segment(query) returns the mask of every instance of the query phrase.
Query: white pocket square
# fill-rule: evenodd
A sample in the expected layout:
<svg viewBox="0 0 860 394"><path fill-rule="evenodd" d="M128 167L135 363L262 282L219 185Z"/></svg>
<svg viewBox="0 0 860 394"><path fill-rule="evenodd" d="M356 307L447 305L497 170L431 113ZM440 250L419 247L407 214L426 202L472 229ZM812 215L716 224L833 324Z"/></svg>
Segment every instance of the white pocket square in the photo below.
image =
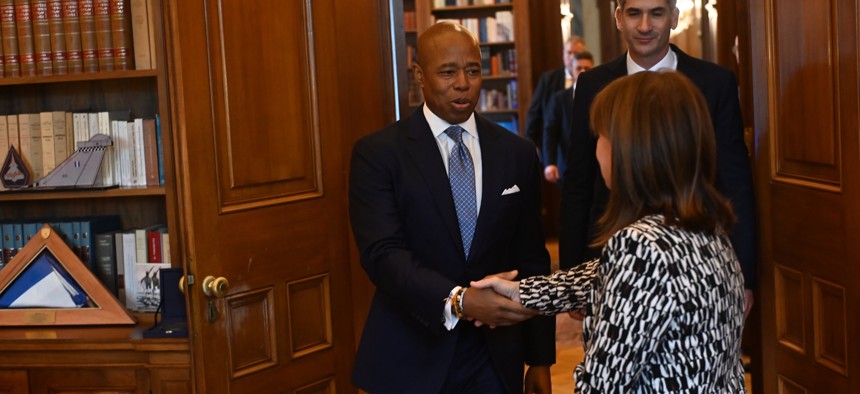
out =
<svg viewBox="0 0 860 394"><path fill-rule="evenodd" d="M502 196L516 193L520 192L520 190L516 184L515 185L509 188L503 190L502 195L501 193Z"/></svg>

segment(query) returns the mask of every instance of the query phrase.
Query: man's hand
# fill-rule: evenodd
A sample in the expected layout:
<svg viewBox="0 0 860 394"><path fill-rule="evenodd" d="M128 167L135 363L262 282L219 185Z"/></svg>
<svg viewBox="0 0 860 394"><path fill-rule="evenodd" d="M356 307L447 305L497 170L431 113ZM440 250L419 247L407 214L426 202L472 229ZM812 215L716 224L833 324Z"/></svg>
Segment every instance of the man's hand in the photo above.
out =
<svg viewBox="0 0 860 394"><path fill-rule="evenodd" d="M527 371L524 380L524 394L551 394L552 390L550 368L550 366L530 366Z"/></svg>
<svg viewBox="0 0 860 394"><path fill-rule="evenodd" d="M488 324L491 327L512 325L528 319L538 314L538 312L525 308L518 302L516 302L497 294L491 289L484 289L471 287L463 294L463 312L467 319L472 320L477 320L476 325Z"/></svg>
<svg viewBox="0 0 860 394"><path fill-rule="evenodd" d="M544 170L544 174L545 178L548 182L555 183L558 181L559 177L558 169L556 165L547 165Z"/></svg>

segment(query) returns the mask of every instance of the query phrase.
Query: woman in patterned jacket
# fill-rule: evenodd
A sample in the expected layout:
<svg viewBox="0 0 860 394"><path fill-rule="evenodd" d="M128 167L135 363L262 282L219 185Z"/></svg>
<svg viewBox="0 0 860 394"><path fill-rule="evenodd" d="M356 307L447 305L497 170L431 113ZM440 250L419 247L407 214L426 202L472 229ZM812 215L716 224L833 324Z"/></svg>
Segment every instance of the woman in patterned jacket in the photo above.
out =
<svg viewBox="0 0 860 394"><path fill-rule="evenodd" d="M611 192L606 212L601 219L595 245L604 247L600 258L551 275L527 278L515 283L504 279L515 277L514 271L471 284L478 288L488 287L544 314L583 310L584 361L576 367L574 374L577 393L738 393L746 391L740 352L744 298L742 272L727 234L735 220L729 202L715 189L715 137L704 98L690 81L677 72L643 72L615 80L597 96L591 110L591 125L598 138L596 153L602 174Z"/></svg>

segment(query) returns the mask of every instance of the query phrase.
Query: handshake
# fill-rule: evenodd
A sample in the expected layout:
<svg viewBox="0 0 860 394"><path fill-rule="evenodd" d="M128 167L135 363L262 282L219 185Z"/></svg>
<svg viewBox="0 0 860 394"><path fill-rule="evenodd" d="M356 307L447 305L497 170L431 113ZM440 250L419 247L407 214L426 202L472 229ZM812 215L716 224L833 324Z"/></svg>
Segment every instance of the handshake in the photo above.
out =
<svg viewBox="0 0 860 394"><path fill-rule="evenodd" d="M488 325L491 329L497 326L507 326L524 321L539 314L539 312L525 307L521 304L519 293L519 282L511 280L517 277L518 272L514 270L488 276L478 281L472 281L471 286L463 295L463 313L466 320L473 321L476 326Z"/></svg>

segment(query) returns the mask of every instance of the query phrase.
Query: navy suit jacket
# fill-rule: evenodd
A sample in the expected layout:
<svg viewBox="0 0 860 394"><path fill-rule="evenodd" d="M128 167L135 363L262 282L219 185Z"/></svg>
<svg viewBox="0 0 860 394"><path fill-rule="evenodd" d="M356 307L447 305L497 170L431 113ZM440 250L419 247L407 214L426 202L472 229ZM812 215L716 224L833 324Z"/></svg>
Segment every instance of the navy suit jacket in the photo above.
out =
<svg viewBox="0 0 860 394"><path fill-rule="evenodd" d="M671 48L677 55L677 71L685 75L699 88L706 100L713 123L715 133L717 157L717 188L732 202L737 221L730 237L742 267L746 288L756 288L756 229L754 199L750 164L743 136L743 125L740 110L737 81L731 71L718 65L691 57L672 44ZM566 159L568 170L565 174L562 192L561 223L559 246L561 267L573 266L594 255L596 251L587 249L594 223L603 212L608 194L595 157L596 139L591 134L589 128L589 109L596 94L611 82L627 74L626 54L610 62L580 74L573 106L574 125L572 130L571 145Z"/></svg>
<svg viewBox="0 0 860 394"><path fill-rule="evenodd" d="M543 143L542 138L549 102L553 95L565 88L565 67L560 68L548 71L542 74L534 90L532 98L526 118L526 136L540 149Z"/></svg>
<svg viewBox="0 0 860 394"><path fill-rule="evenodd" d="M373 393L439 393L450 366L460 330L470 322L462 321L453 331L446 331L441 323L444 300L456 285L464 286L489 274L518 269L521 276L545 274L551 269L540 222L540 169L538 157L532 143L479 116L475 116L482 157L482 200L469 259L465 258L448 177L437 143L420 107L407 118L359 140L354 147L351 162L349 205L351 223L363 266L376 289L355 361L352 380L358 387ZM522 393L524 362L533 365L549 365L555 362L555 324L552 318L540 317L509 327L481 328L494 366L510 393ZM516 185L520 192L502 195L503 191Z"/></svg>
<svg viewBox="0 0 860 394"><path fill-rule="evenodd" d="M550 100L546 114L546 118L543 136L543 164L545 167L551 165L556 165L560 175L563 174L566 168L566 163L564 158L570 146L571 130L573 123L572 111L573 105L573 88L568 88L555 93ZM564 180L560 178L559 185L560 187Z"/></svg>

